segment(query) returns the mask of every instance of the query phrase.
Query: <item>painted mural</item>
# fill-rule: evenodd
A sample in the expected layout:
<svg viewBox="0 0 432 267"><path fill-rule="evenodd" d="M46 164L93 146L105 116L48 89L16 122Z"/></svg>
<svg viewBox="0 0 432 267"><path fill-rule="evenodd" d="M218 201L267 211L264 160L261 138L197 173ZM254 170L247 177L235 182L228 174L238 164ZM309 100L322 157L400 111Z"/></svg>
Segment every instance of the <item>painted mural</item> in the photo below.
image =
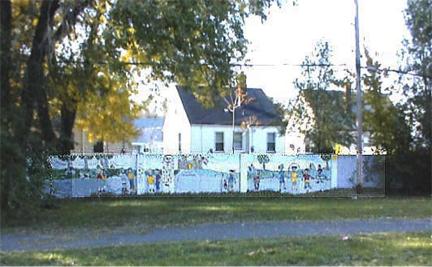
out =
<svg viewBox="0 0 432 267"><path fill-rule="evenodd" d="M162 186L162 171L163 167L164 155L158 154L139 154L141 155L136 155L137 173L138 190L137 194L141 195L144 194L153 194L165 192Z"/></svg>
<svg viewBox="0 0 432 267"><path fill-rule="evenodd" d="M177 167L175 171L175 193L218 193L239 192L239 155L215 154L199 155L177 155Z"/></svg>
<svg viewBox="0 0 432 267"><path fill-rule="evenodd" d="M108 194L136 194L137 190L136 172L134 158L132 155L119 155L115 156L101 155L95 155L91 156L53 156L49 159L52 169L52 178L51 185L56 189L53 193L60 197L84 197L93 195Z"/></svg>
<svg viewBox="0 0 432 267"><path fill-rule="evenodd" d="M248 181L248 191L252 191L256 192L263 191L277 191L283 193L299 194L304 193L328 190L332 187L331 180L331 155L300 155L292 156L265 154L263 155L248 155L247 159L248 171L247 177Z"/></svg>
<svg viewBox="0 0 432 267"><path fill-rule="evenodd" d="M53 173L47 183L46 192L62 198L70 198L104 195L182 194L203 193L265 192L269 191L290 194L302 194L310 192L324 191L334 188L352 188L354 183L352 179L355 168L355 156L319 155L300 155L292 156L276 154L246 154L238 155L213 153L213 154L174 155L150 154L128 155L117 155L53 156L49 158ZM372 156L364 159L365 186L380 187L383 183L385 175L384 165L385 159Z"/></svg>

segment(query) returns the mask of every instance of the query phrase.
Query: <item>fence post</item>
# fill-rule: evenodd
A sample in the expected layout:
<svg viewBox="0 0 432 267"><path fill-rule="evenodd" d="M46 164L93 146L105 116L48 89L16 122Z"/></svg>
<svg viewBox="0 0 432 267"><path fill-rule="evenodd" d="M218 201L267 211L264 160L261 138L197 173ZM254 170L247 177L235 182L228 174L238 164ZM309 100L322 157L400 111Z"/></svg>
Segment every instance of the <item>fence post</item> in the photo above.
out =
<svg viewBox="0 0 432 267"><path fill-rule="evenodd" d="M240 189L240 193L246 193L247 191L247 164L248 166L247 158L247 154L242 154L244 153L240 154L240 160L239 158L240 164L240 175L239 179Z"/></svg>
<svg viewBox="0 0 432 267"><path fill-rule="evenodd" d="M146 191L145 186L146 184L144 172L143 172L145 168L145 157L144 157L137 153L135 156L135 161L136 179L136 183L137 195L140 195L145 194ZM142 167L140 162L140 160L143 164Z"/></svg>
<svg viewBox="0 0 432 267"><path fill-rule="evenodd" d="M338 170L337 172L338 166L338 156L337 154L333 154L332 156L331 167L331 188L337 188L338 186Z"/></svg>

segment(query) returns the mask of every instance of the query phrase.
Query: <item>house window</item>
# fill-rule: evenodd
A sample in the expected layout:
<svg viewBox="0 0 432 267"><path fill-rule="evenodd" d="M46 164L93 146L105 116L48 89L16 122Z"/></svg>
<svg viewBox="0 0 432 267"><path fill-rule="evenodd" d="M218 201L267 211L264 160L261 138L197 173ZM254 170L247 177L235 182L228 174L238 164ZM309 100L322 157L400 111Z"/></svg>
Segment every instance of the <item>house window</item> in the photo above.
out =
<svg viewBox="0 0 432 267"><path fill-rule="evenodd" d="M101 141L96 142L93 146L93 152L96 153L103 153L104 151L104 143Z"/></svg>
<svg viewBox="0 0 432 267"><path fill-rule="evenodd" d="M215 151L220 152L224 151L224 133L222 132L216 132L215 141Z"/></svg>
<svg viewBox="0 0 432 267"><path fill-rule="evenodd" d="M179 133L178 136L178 150L180 153L182 149L181 146L181 133Z"/></svg>
<svg viewBox="0 0 432 267"><path fill-rule="evenodd" d="M242 134L241 132L238 132L234 133L234 150L242 150L243 148L242 138Z"/></svg>
<svg viewBox="0 0 432 267"><path fill-rule="evenodd" d="M267 133L267 152L275 152L276 142L276 133L272 132L274 133Z"/></svg>

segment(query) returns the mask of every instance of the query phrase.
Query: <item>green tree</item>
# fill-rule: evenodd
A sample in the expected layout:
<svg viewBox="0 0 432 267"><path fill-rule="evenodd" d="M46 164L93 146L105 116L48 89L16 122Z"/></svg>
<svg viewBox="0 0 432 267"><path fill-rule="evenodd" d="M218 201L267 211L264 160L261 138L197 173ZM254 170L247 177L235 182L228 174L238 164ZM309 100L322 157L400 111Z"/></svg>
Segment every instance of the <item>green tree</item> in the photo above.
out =
<svg viewBox="0 0 432 267"><path fill-rule="evenodd" d="M380 71L382 65L370 56L369 50L365 49L366 64L368 70L362 77L364 95L363 93L363 130L369 132L372 144L376 147L376 154L384 153L388 155L393 155L399 153L404 153L408 151L411 139L409 125L406 123L404 113L400 106L393 104L389 97L393 89L391 88L384 88L382 84L382 78L385 72Z"/></svg>
<svg viewBox="0 0 432 267"><path fill-rule="evenodd" d="M399 71L401 75L399 82L401 89L397 93L402 92L403 97L401 102L398 106L404 113L403 118L408 124L412 133L410 137L409 148L402 153L397 153L387 158L386 162L388 171L387 176L390 183L399 184L400 188L389 186L387 192L394 192L396 189L408 194L419 193L431 194L431 169L432 163L431 150L432 106L431 108L432 90L432 0L408 0L405 12L405 19L410 35L404 42L405 47L402 54L402 65Z"/></svg>
<svg viewBox="0 0 432 267"><path fill-rule="evenodd" d="M327 42L319 42L311 57L307 56L303 63L302 78L296 79L295 86L299 91L297 99L290 104L288 113L289 121L289 126L288 131L293 130L297 127L298 130L305 135L306 142L311 143L311 151L317 153L332 153L336 144L340 144L349 146L354 139L350 133L353 129L353 122L351 112L346 112L344 96L344 93L338 89L337 85L342 84L335 76L331 61L331 50Z"/></svg>
<svg viewBox="0 0 432 267"><path fill-rule="evenodd" d="M65 153L72 147L72 131L77 114L82 106L84 118L91 120L89 116L100 116L101 113L90 111L86 107L110 108L119 104L122 116L112 115L116 123L113 127L130 124L126 118L134 116L134 109L128 110L124 101L135 89L134 78L141 69L148 69L151 79L173 81L194 89L202 102L211 102L211 94L218 94L233 83L232 64L242 60L247 50L247 43L242 30L246 17L256 15L266 19L266 9L275 1L269 0L208 1L204 0L170 1L159 0L147 1L70 0L32 1L0 1L1 17L1 110L2 114L1 141L1 198L2 210L11 209L36 203L40 193L25 193L32 183L32 179L25 170L32 150L37 158L45 151ZM104 117L108 117L109 111L104 110Z"/></svg>
<svg viewBox="0 0 432 267"><path fill-rule="evenodd" d="M406 24L412 36L404 41L405 47L404 54L406 63L402 70L404 72L416 73L418 75L412 76L403 75L403 91L404 95L407 100L404 104L404 108L411 124L414 129L414 147L420 150L431 151L432 106L431 108L432 90L432 0L419 0L415 1L409 0L407 8L405 11L405 16Z"/></svg>

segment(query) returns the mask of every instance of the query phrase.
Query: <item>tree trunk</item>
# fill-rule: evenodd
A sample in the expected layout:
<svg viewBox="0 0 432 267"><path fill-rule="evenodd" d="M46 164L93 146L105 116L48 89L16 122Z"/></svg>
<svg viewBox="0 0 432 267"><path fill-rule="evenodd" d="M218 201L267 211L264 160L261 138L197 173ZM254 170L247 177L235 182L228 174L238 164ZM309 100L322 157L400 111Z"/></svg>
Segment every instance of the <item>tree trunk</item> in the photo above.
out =
<svg viewBox="0 0 432 267"><path fill-rule="evenodd" d="M70 152L74 147L74 141L72 137L73 128L75 121L77 109L77 103L75 102L70 106L66 106L66 104L63 104L61 110L61 128L59 144L59 149L58 153L63 155L70 154Z"/></svg>
<svg viewBox="0 0 432 267"><path fill-rule="evenodd" d="M8 209L10 190L10 164L11 158L6 154L9 152L4 146L4 142L12 141L5 137L12 137L9 129L6 129L11 126L11 122L8 107L14 102L10 97L10 81L9 83L11 64L11 18L11 1L5 0L0 2L1 20L1 71L0 69L1 77L1 125L2 129L1 136L1 156L0 160L2 168L1 179L1 208L3 211Z"/></svg>
<svg viewBox="0 0 432 267"><path fill-rule="evenodd" d="M9 71L11 67L10 65L11 61L11 26L12 28L11 21L11 4L10 0L6 0L4 1L0 1L1 17L1 97L2 107L9 104L7 100L10 92L9 75Z"/></svg>
<svg viewBox="0 0 432 267"><path fill-rule="evenodd" d="M23 115L24 123L19 134L22 143L24 143L28 135L33 122L35 108L37 103L39 113L40 121L43 133L43 138L46 140L53 137L53 132L51 123L49 119L47 99L44 83L44 75L43 64L50 46L51 37L51 25L55 13L59 6L58 0L54 1L44 1L41 6L38 21L33 39L31 53L27 65L26 75L22 92L21 106L23 111Z"/></svg>

